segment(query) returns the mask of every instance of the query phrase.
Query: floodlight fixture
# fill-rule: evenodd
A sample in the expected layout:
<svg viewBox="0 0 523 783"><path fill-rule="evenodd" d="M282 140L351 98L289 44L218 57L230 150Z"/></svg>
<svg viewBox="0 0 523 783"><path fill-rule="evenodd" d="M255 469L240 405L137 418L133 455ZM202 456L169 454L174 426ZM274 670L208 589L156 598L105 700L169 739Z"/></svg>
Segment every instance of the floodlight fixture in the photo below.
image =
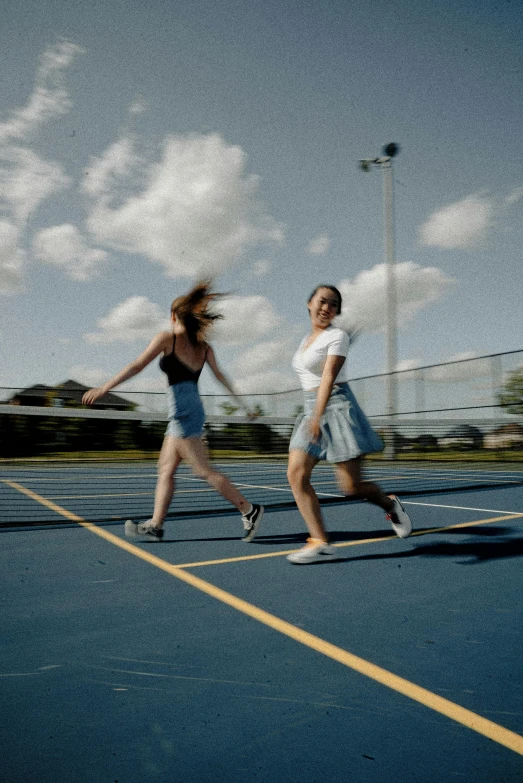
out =
<svg viewBox="0 0 523 783"><path fill-rule="evenodd" d="M397 411L397 378L396 374L397 360L397 303L394 242L393 198L393 171L392 160L399 152L399 145L392 142L383 147L381 157L363 159L359 161L359 168L364 172L368 172L375 166L381 168L383 175L384 215L385 245L386 279L386 331L387 353L387 412L391 422ZM394 428L391 423L386 441L386 455L391 458L395 457L395 443Z"/></svg>
<svg viewBox="0 0 523 783"><path fill-rule="evenodd" d="M383 154L388 157L392 158L396 156L399 152L399 145L395 143L391 142L383 148Z"/></svg>

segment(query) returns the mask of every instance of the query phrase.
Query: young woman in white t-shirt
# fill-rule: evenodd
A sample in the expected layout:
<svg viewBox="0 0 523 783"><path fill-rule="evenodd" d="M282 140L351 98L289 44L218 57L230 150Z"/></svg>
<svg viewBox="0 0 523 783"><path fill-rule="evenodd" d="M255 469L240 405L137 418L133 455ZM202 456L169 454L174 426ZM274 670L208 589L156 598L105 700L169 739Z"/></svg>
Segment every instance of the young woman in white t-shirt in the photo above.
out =
<svg viewBox="0 0 523 783"><path fill-rule="evenodd" d="M383 442L371 427L348 384L348 368L345 361L351 340L346 332L332 325L333 318L341 312L342 297L337 288L329 285L320 285L314 290L308 302L311 325L311 332L304 337L293 359L292 365L299 377L304 394L304 413L299 416L295 424L289 447L288 479L298 507L307 525L310 536L305 547L288 556L290 562L301 564L336 558L337 550L329 545L318 499L311 483L312 470L321 459L334 463L339 486L344 493L363 498L383 509L398 536L407 537L413 529L410 520L398 498L394 495L388 496L375 484L361 479L361 459L364 454L383 450Z"/></svg>

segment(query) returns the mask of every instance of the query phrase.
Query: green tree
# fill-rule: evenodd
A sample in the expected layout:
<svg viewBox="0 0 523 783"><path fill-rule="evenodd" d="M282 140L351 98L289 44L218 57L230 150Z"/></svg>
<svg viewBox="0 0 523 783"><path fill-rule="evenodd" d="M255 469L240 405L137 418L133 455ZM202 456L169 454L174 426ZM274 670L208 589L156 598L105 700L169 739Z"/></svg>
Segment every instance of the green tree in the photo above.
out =
<svg viewBox="0 0 523 783"><path fill-rule="evenodd" d="M238 406L235 406L231 403L227 401L220 403L220 407L223 411L225 415L232 415L239 409Z"/></svg>
<svg viewBox="0 0 523 783"><path fill-rule="evenodd" d="M523 414L523 367L509 373L508 377L504 384L503 389L497 396L500 405L507 408L507 412L511 414Z"/></svg>

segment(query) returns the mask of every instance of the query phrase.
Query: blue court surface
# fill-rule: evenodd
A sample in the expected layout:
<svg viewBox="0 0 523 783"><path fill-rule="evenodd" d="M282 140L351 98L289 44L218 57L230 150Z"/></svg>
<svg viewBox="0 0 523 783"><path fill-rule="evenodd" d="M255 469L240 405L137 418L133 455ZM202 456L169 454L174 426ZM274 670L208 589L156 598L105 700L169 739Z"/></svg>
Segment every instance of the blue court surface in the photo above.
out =
<svg viewBox="0 0 523 783"><path fill-rule="evenodd" d="M242 527L238 513L187 513L168 519L164 542L134 543L123 536L124 494L134 495L132 508L146 516L151 509L154 467L136 466L122 485L108 485L101 468L91 469L89 485L79 469L56 486L54 467L46 472L1 471L0 516L3 565L2 737L0 779L6 783L202 783L269 781L384 783L521 783L523 777L523 624L522 619L523 489L507 471L506 486L437 492L404 496L416 532L404 541L394 536L379 509L361 502L330 502L323 511L340 559L308 567L291 565L284 556L305 542L305 526L293 506L268 509L257 537L250 545L241 541ZM251 500L270 483L252 475L234 478ZM331 480L320 471L317 488Z"/></svg>

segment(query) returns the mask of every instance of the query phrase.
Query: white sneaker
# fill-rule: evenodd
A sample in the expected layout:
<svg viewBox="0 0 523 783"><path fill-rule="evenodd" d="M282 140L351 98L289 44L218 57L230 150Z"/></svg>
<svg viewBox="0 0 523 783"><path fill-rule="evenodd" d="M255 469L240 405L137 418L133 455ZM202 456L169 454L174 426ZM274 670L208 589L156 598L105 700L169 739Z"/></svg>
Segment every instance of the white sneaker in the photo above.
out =
<svg viewBox="0 0 523 783"><path fill-rule="evenodd" d="M160 541L163 537L164 533L163 529L151 525L151 519L146 522L137 524L130 520L126 520L124 528L126 536L132 538L139 538L143 541L149 540L156 541Z"/></svg>
<svg viewBox="0 0 523 783"><path fill-rule="evenodd" d="M288 561L295 564L306 564L330 560L338 556L337 549L320 540L308 538L306 546L287 556Z"/></svg>
<svg viewBox="0 0 523 783"><path fill-rule="evenodd" d="M406 538L412 533L412 524L410 519L399 499L394 494L389 496L394 503L394 508L386 517L391 523L393 529L400 538Z"/></svg>

